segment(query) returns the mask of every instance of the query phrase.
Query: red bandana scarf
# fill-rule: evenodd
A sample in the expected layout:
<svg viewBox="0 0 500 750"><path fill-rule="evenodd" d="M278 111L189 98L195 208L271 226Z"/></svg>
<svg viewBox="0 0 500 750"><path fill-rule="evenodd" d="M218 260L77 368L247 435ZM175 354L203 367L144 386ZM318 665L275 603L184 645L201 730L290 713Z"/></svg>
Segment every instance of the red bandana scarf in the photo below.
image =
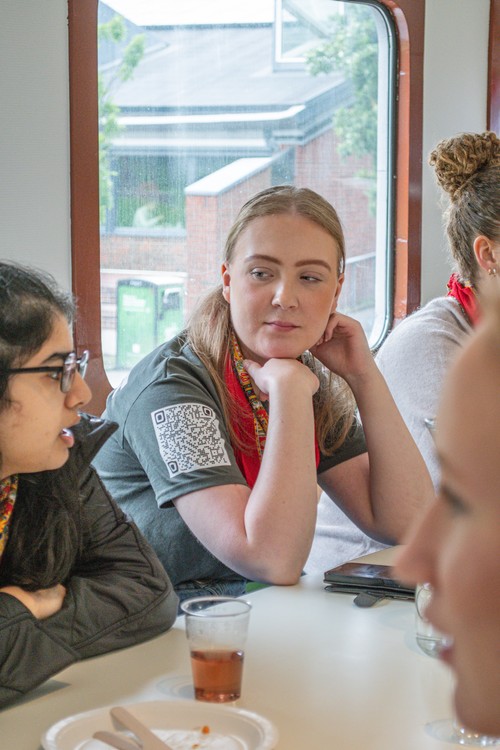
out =
<svg viewBox="0 0 500 750"><path fill-rule="evenodd" d="M471 286L466 284L462 284L459 280L457 274L453 273L451 276L447 285L448 291L448 296L453 297L457 300L466 316L473 327L478 323L480 317L476 294Z"/></svg>
<svg viewBox="0 0 500 750"><path fill-rule="evenodd" d="M9 530L9 526L13 510L17 492L18 482L18 476L14 475L5 479L0 482L0 561L7 542Z"/></svg>
<svg viewBox="0 0 500 750"><path fill-rule="evenodd" d="M254 392L250 378L244 367L243 358L234 333L232 333L230 343L230 355L226 361L225 374L225 381L229 392L238 406L238 419L233 426L235 432L244 447L249 444L248 436L253 435L254 439L248 448L241 450L237 446L233 446L236 461L250 488L254 486L258 475L265 446L268 423L268 412ZM320 455L317 440L315 440L316 467L318 466Z"/></svg>

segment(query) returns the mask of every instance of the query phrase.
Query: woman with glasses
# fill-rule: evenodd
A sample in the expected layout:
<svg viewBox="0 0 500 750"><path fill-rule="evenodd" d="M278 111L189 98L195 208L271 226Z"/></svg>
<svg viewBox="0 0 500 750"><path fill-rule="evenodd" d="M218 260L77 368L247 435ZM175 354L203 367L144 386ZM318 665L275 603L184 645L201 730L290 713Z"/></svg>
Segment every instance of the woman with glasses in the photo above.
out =
<svg viewBox="0 0 500 750"><path fill-rule="evenodd" d="M111 500L89 463L116 426L80 414L91 394L83 378L88 359L87 351L80 358L74 353L71 328L74 311L72 299L56 287L51 277L12 263L0 262L0 485L0 705L15 699L73 662L145 640L169 628L176 616L177 600L168 577L151 548Z"/></svg>

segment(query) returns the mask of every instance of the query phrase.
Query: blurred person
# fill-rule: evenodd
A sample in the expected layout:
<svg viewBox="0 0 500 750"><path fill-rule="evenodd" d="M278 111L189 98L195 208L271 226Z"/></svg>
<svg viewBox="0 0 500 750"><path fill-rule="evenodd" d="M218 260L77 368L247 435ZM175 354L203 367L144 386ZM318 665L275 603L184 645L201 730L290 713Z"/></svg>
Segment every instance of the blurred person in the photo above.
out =
<svg viewBox="0 0 500 750"><path fill-rule="evenodd" d="M425 614L434 626L450 638L440 657L453 669L456 680L454 696L455 708L459 721L471 730L488 735L500 736L500 483L500 290L498 289L483 322L459 356L447 378L437 418L435 439L441 468L441 480L437 499L430 507L400 555L396 567L396 575L410 583L430 582L434 593Z"/></svg>

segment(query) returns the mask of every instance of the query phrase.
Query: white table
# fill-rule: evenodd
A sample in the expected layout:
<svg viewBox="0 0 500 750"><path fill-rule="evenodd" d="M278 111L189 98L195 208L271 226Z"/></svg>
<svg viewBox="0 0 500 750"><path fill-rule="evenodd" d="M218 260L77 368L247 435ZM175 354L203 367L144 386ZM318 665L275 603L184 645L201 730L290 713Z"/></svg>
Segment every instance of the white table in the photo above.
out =
<svg viewBox="0 0 500 750"><path fill-rule="evenodd" d="M450 750L451 745L434 739L426 725L430 722L451 716L450 690L451 678L444 665L420 652L414 641L414 604L406 601L386 601L368 609L356 608L351 595L325 593L321 576L306 576L294 587L270 587L250 595L253 607L245 658L242 698L235 704L264 715L275 723L280 733L278 750ZM107 705L152 700L192 697L190 665L183 621L181 616L170 631L144 644L73 665L15 704L0 712L0 750L38 750L43 731L65 716ZM390 555L385 550L365 558L384 563Z"/></svg>

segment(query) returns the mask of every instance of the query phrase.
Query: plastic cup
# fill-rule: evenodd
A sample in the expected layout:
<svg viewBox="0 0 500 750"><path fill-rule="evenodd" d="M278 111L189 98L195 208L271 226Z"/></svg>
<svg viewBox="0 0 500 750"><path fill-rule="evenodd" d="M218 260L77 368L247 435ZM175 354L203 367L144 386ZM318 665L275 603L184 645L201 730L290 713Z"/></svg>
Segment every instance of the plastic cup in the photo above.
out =
<svg viewBox="0 0 500 750"><path fill-rule="evenodd" d="M182 603L181 608L186 614L186 633L190 650L193 682L196 700L215 702L228 702L236 700L240 697L243 671L244 647L246 640L251 606L248 602L234 597L208 596L190 599Z"/></svg>
<svg viewBox="0 0 500 750"><path fill-rule="evenodd" d="M448 641L447 637L433 626L426 617L426 610L430 602L432 594L432 589L429 583L417 584L415 595L416 615L415 621L416 631L416 639L417 643L423 652L432 657L438 657L443 647Z"/></svg>

